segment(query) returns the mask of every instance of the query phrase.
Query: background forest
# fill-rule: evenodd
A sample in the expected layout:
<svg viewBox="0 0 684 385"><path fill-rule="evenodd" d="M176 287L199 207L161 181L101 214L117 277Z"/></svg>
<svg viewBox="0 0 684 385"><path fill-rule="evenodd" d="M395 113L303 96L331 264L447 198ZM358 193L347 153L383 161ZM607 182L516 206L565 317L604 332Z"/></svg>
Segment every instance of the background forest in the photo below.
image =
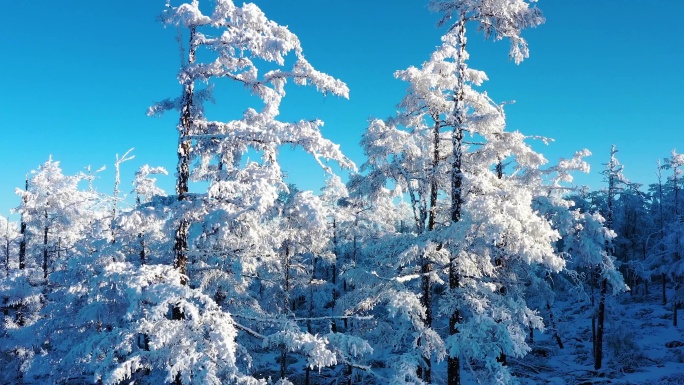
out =
<svg viewBox="0 0 684 385"><path fill-rule="evenodd" d="M132 189L121 184L122 168L135 156L131 151L115 158L113 192L104 194L96 188L100 170L66 175L52 157L28 174L24 185L17 189L16 219L0 217L0 305L4 319L0 331L0 383L209 384L676 384L684 384L684 344L678 324L678 304L684 300L682 254L682 172L684 156L674 150L654 167L658 183L643 185L626 180L615 147L604 149L603 186L595 190L573 187L573 174L588 172L588 150L579 149L572 157L552 163L532 147L551 140L511 130L506 125L506 104L486 94L486 72L469 67L468 36L509 43L509 59L518 64L530 55L522 31L546 22L540 10L525 0L432 0L428 3L445 35L426 60L393 74L405 84L406 93L398 95L395 115L369 121L360 143L366 159L357 166L320 132L323 122L310 116L281 120L281 103L291 87L308 87L330 97L349 98L346 83L316 69L305 56L299 39L287 28L270 19L253 3L238 5L229 0L178 3L168 3L159 20L177 32L182 62L178 77L182 93L149 106L148 116L178 115L176 156L175 191L160 189L156 180L170 172L161 166L145 165L135 173ZM305 191L289 181L280 161L283 149L297 148L329 175L322 191ZM232 91L248 94L253 105L219 121L205 105L228 83ZM350 175L345 181L333 172L340 168Z"/></svg>

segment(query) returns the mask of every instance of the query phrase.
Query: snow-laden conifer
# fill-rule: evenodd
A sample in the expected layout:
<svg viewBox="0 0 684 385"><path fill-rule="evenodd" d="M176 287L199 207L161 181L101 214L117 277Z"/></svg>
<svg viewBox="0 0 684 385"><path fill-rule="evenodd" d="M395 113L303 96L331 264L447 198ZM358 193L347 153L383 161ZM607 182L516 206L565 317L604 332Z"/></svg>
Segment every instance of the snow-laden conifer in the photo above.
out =
<svg viewBox="0 0 684 385"><path fill-rule="evenodd" d="M308 153L327 171L326 161L332 160L347 168L355 167L341 152L338 146L321 136L322 121L316 119L287 122L278 119L286 84L311 85L322 93L348 97L348 89L344 83L315 69L305 58L298 38L287 28L268 19L256 5L249 3L238 6L227 0L201 3L197 1L175 5L169 2L161 19L168 25L178 27L185 42L181 50L185 56L179 75L182 91L180 98L165 100L148 109L151 116L174 108L180 112L176 199L166 229L174 232L173 263L180 274L182 285L187 284L210 296L236 322L240 370L244 373L252 372L258 377L279 377L284 381L291 375L287 362L293 356L304 359L304 366L319 367L335 364L342 358L328 338L320 337L308 321L321 306L314 304L311 288L323 282L315 275L316 263L331 263L327 251L327 216L320 202L309 193L297 193L286 185L278 159L282 145L299 148ZM225 122L209 119L202 104L212 99L214 79L227 79L244 86L246 93L256 97L260 104L232 114L238 119ZM278 373L263 372L273 363L262 361L268 358L274 345L281 354L281 367ZM190 193L191 181L208 182L207 192ZM174 308L174 318L182 323L185 316L181 308ZM186 383L189 373L180 371L177 380ZM308 310L299 309L302 297ZM300 344L297 340L309 340L314 344ZM201 83L208 85L199 90Z"/></svg>

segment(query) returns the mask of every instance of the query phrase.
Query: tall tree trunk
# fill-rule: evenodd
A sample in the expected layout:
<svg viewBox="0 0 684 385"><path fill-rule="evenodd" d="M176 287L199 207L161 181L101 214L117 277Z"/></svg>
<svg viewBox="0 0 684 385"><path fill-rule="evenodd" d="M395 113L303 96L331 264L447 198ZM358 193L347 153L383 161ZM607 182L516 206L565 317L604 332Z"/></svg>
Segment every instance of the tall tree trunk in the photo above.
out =
<svg viewBox="0 0 684 385"><path fill-rule="evenodd" d="M333 252L335 256L335 260L332 269L332 275L331 279L332 283L332 310L334 316L336 309L336 304L338 296L337 278L338 270L338 261L339 257L338 248L337 227L335 218L333 218ZM336 334L337 331L337 324L334 318L331 321L331 331Z"/></svg>
<svg viewBox="0 0 684 385"><path fill-rule="evenodd" d="M280 361L281 359L280 372L280 376L281 380L286 378L287 360L287 351L285 347L281 347L281 354Z"/></svg>
<svg viewBox="0 0 684 385"><path fill-rule="evenodd" d="M178 159L177 172L177 182L176 189L178 201L188 201L188 196L189 188L188 184L190 171L189 167L191 148L191 139L189 139L192 129L194 86L194 79L188 79L183 86L182 107L179 128L179 144L177 152ZM187 285L187 272L188 232L190 224L188 218L182 217L175 234L174 243L174 268L182 275L180 285ZM192 65L195 61L195 37L196 31L195 27L190 27L190 31L188 51L188 65ZM177 320L185 319L182 309L178 306L174 306L172 312L172 319ZM176 377L179 384L180 384L180 377Z"/></svg>
<svg viewBox="0 0 684 385"><path fill-rule="evenodd" d="M460 222L461 212L461 207L463 203L462 189L463 175L462 165L463 157L463 132L466 119L465 98L464 100L466 47L465 30L465 18L462 14L454 27L457 31L458 37L457 57L458 85L454 97L455 106L454 115L455 121L452 139L452 150L453 160L451 174L451 219L452 223ZM447 379L448 385L460 385L461 381L460 370L460 359L458 353L452 356L451 353L447 360ZM456 259L452 250L449 266L449 287L452 294L460 285L460 278L457 272ZM454 309L449 318L449 336L454 336L459 332L457 326L460 319L459 309Z"/></svg>
<svg viewBox="0 0 684 385"><path fill-rule="evenodd" d="M21 217L20 228L20 233L21 237L19 251L19 269L21 270L25 269L26 265L25 260L26 262L26 245L27 247L26 233L27 225L25 221L24 215L22 213ZM28 173L25 180L25 191L28 191L29 182L28 177ZM24 196L23 201L24 206L28 203Z"/></svg>
<svg viewBox="0 0 684 385"><path fill-rule="evenodd" d="M48 219L48 215L47 211L44 211L45 227L44 225L43 254L43 262L42 266L44 279L47 281L48 273L48 236L49 228L47 224Z"/></svg>
<svg viewBox="0 0 684 385"><path fill-rule="evenodd" d="M427 258L423 258L421 269L421 273L422 277L421 281L422 291L421 303L425 310L425 315L423 321L426 328L431 328L432 324L432 284L430 276L432 268L432 265ZM424 382L429 383L431 382L431 360L429 354L423 356L423 366L418 373L420 378L422 378ZM419 340L419 344L423 343Z"/></svg>
<svg viewBox="0 0 684 385"><path fill-rule="evenodd" d="M674 200L674 212L676 227L677 231L675 235L675 245L674 256L675 260L680 260L680 254L679 250L680 244L679 239L680 233L679 229L680 229L681 224L678 212L678 204L679 200L678 195L679 194L678 177L679 168L676 162L673 166L673 178Z"/></svg>
<svg viewBox="0 0 684 385"><path fill-rule="evenodd" d="M290 251L289 246L286 241L284 246L283 271L283 281L284 291L283 308L286 313L290 307Z"/></svg>
<svg viewBox="0 0 684 385"><path fill-rule="evenodd" d="M554 332L554 337L560 349L564 349L564 345L561 338L558 330L556 324L553 312L550 304L547 300L546 304L549 314L549 318L551 326Z"/></svg>
<svg viewBox="0 0 684 385"><path fill-rule="evenodd" d="M657 164L658 165L657 169L658 189L658 193L659 199L658 203L659 211L659 216L661 235L662 237L662 231L664 230L664 226L663 201L663 197L662 174L662 166L659 160Z"/></svg>
<svg viewBox="0 0 684 385"><path fill-rule="evenodd" d="M495 258L495 265L498 269L503 270L504 268L504 260L502 256L502 252L500 246L497 245L497 255ZM499 158L496 165L496 169L495 169L497 177L499 180L503 179L503 164L501 158ZM507 357L502 347L502 350L496 362L500 362L503 366L507 366ZM505 283L502 282L499 291L500 294L505 295L506 291ZM501 322L501 320L497 320L497 322Z"/></svg>
<svg viewBox="0 0 684 385"><path fill-rule="evenodd" d="M5 260L6 274L9 275L10 269L10 240L9 233L10 235L9 224L9 220L7 223L6 233L7 237L6 236L5 253Z"/></svg>
<svg viewBox="0 0 684 385"><path fill-rule="evenodd" d="M308 318L306 324L307 329L307 333L311 334L313 333L311 320L314 314L314 294L313 283L316 277L315 273L317 264L317 258L313 257L312 260L312 268L311 279L309 283L309 289L308 312ZM310 372L311 374L311 367L308 365L306 365L305 372L305 385L311 385Z"/></svg>
<svg viewBox="0 0 684 385"><path fill-rule="evenodd" d="M179 143L177 151L178 160L177 169L177 182L176 189L178 202L188 201L190 165L189 167L191 147L192 142L189 138L192 128L192 114L194 91L194 79L188 79L183 86L182 104L179 128ZM188 234L190 223L183 212L174 238L174 268L181 274L180 285L187 285L188 238ZM196 49L194 41L196 29L193 25L190 29L188 52L188 65L195 63L195 51ZM172 310L172 320L182 320L186 317L180 306L175 305ZM179 372L174 379L173 385L182 385L181 375Z"/></svg>
<svg viewBox="0 0 684 385"><path fill-rule="evenodd" d="M675 245L674 260L679 262L680 258L680 246L681 226L682 224L679 216L678 207L679 198L678 197L679 192L678 179L679 166L676 162L673 166L673 176L674 198L674 209L676 228L677 230L675 234ZM673 307L673 326L677 326L677 300L676 295L673 299L674 306ZM675 291L677 288L677 284L675 283L679 281L678 276L674 276L673 281L675 282L674 287Z"/></svg>
<svg viewBox="0 0 684 385"><path fill-rule="evenodd" d="M289 246L286 241L284 245L283 268L283 284L284 288L283 307L283 312L287 313L290 308L290 251ZM283 345L281 346L280 365L280 378L285 380L287 372L287 346Z"/></svg>
<svg viewBox="0 0 684 385"><path fill-rule="evenodd" d="M440 155L439 151L440 131L440 123L437 117L433 117L434 122L433 131L433 155L431 167L430 192L428 212L427 231L430 232L435 229L436 221L438 192L437 177L437 172ZM433 319L432 310L432 286L431 275L433 266L429 258L424 256L421 261L421 288L422 290L421 303L425 310L425 316L423 321L426 328L431 328ZM423 366L418 369L418 375L424 382L431 383L431 374L432 370L430 357L426 355L423 358ZM437 246L437 250L441 249L442 245Z"/></svg>
<svg viewBox="0 0 684 385"><path fill-rule="evenodd" d="M605 277L601 278L598 266L596 272L596 280L601 279L597 326L595 334L594 361L595 370L600 369L602 365L603 351L603 339L605 319L605 307L607 288L607 280ZM608 193L607 202L608 208L605 225L608 229L613 230L613 205L615 197L617 193L618 186L616 185L620 182L619 175L619 165L615 158L617 150L614 144L611 148L611 159L609 163L608 176ZM614 256L614 248L611 240L607 240L605 247L607 257Z"/></svg>
<svg viewBox="0 0 684 385"><path fill-rule="evenodd" d="M145 265L147 257L146 252L146 246L144 236L142 233L138 233L138 238L140 246L140 253L139 251L140 263L141 265Z"/></svg>

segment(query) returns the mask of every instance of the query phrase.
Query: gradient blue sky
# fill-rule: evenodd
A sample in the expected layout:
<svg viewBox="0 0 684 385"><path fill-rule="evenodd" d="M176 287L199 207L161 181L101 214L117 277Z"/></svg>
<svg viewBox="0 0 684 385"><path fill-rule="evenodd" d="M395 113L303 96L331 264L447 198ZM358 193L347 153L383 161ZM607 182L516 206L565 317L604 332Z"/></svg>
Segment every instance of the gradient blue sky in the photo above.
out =
<svg viewBox="0 0 684 385"><path fill-rule="evenodd" d="M122 165L123 190L128 191L135 171L144 164L165 166L173 175L176 159L176 115L149 119L145 109L156 100L178 95L180 88L176 81L179 59L174 29L166 29L155 20L165 4L165 0L121 0L116 2L67 0L63 1L11 1L3 4L3 19L0 23L0 71L3 75L3 91L0 97L0 122L3 134L0 143L0 216L19 204L13 188L23 186L24 175L52 155L69 175L90 166L108 166L97 182L97 189L108 194L112 188L115 155L134 147L135 160ZM655 162L677 147L684 152L684 109L681 105L684 86L684 34L681 29L684 2L680 0L541 0L538 4L547 19L546 25L525 32L532 56L519 66L507 60L508 42L486 42L473 29L469 35L470 66L487 72L491 80L483 86L496 101L517 100L507 108L508 126L529 135L552 137L557 141L548 146L535 146L552 161L569 156L582 147L592 150L592 175L578 177L575 182L602 188L599 172L608 157L611 143L617 145L627 178L645 184L655 182ZM291 87L281 109L285 120L320 118L325 121L324 135L341 144L346 154L359 165L364 161L358 142L370 116L385 118L393 113L407 86L393 77L393 71L421 64L438 44L443 31L434 27L438 16L427 11L425 0L371 1L365 0L268 0L256 2L272 20L289 27L300 38L307 58L315 67L347 82L352 94L350 100L321 96L311 89ZM283 167L303 189L320 189L324 174L311 158L297 153L288 156ZM220 93L215 111L231 110L232 99L245 94L239 87L219 82L217 89L237 90L237 96ZM173 176L162 179L162 186L172 190Z"/></svg>

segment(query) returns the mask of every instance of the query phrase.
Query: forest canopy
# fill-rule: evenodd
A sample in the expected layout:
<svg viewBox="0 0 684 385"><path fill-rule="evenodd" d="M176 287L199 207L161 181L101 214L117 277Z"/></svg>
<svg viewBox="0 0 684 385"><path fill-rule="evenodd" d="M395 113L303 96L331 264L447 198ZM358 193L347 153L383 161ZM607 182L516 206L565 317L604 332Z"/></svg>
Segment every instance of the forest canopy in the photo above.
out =
<svg viewBox="0 0 684 385"><path fill-rule="evenodd" d="M188 1L170 1L160 11L160 22L178 39L181 63L177 73L181 94L161 97L146 110L151 117L171 115L179 120L167 132L178 144L166 150L178 159L174 170L147 164L135 171L130 198L120 180L135 152L115 157L113 192L104 194L93 186L98 170L68 174L52 156L27 175L24 185L17 189L16 219L0 217L0 306L3 315L0 336L0 383L193 384L425 384L602 383L603 379L631 381L630 374L650 366L667 367L642 383L682 381L680 361L647 356L626 324L631 316L650 319L648 327L668 338L677 338L678 306L684 300L680 203L684 157L674 150L657 165L657 182L646 186L627 180L615 146L606 150L602 189L574 187L573 174L588 172L588 150L579 148L571 157L552 163L533 144L550 140L509 128L506 113L510 103L493 99L485 90L491 81L484 70L470 67L469 37L508 43L508 59L519 65L531 55L524 33L547 22L534 0L428 0L427 5L444 36L423 61L393 72L406 91L396 95L396 111L389 116L369 119L359 144L365 160L357 165L324 132L315 111L294 119L282 115L289 89L307 88L326 97L349 98L351 89L341 80L317 69L296 35L253 3L237 4L230 0ZM284 150L294 148L306 154L305 160L328 176L321 191L307 191L290 182L281 163ZM210 104L221 87L247 95L252 104L223 121ZM659 339L660 352L669 349L684 358L683 342ZM175 188L169 192L156 183L161 176L173 177Z"/></svg>

